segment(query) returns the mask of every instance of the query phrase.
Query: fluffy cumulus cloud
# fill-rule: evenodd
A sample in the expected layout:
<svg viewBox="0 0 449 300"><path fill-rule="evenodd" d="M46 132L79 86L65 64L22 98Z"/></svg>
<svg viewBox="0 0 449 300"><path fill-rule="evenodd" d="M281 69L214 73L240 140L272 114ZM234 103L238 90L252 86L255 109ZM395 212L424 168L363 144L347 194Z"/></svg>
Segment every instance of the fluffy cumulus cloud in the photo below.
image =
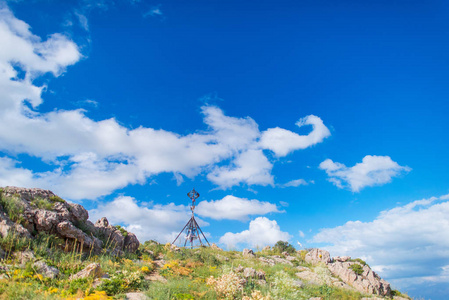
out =
<svg viewBox="0 0 449 300"><path fill-rule="evenodd" d="M330 131L319 117L312 115L300 119L296 124L299 128L307 125L311 125L313 129L308 135L301 135L278 127L269 129L263 132L260 142L263 148L272 150L278 157L285 156L295 150L307 148L318 143L322 142L324 138L330 136Z"/></svg>
<svg viewBox="0 0 449 300"><path fill-rule="evenodd" d="M2 92L0 96L0 151L6 154L0 157L0 162L4 167L0 173L0 182L4 185L18 185L46 187L69 199L93 199L110 193L129 184L144 183L151 176L166 172L173 173L178 183L182 182L183 176L192 177L204 172L208 179L221 188L228 188L237 185L275 185L272 173L273 164L264 153L268 149L281 156L297 149L303 149L322 141L330 133L317 116L308 116L298 121L297 126L312 125L310 134L302 136L284 129L276 128L261 132L253 119L227 116L217 106L205 105L200 109L207 129L190 134L182 135L161 129L140 127L132 130L123 126L116 119L94 120L86 116L86 110L54 110L50 112L38 112L39 105L43 102L42 93L46 86L35 85L35 79L47 73L59 76L82 57L75 43L62 34L51 34L44 40L32 33L28 24L16 18L4 4L0 10L0 86ZM47 166L45 173L29 169L12 158L24 153L40 160Z"/></svg>
<svg viewBox="0 0 449 300"><path fill-rule="evenodd" d="M289 233L281 231L280 227L275 220L270 220L265 217L259 217L249 223L249 229L238 233L234 233L228 232L220 238L219 243L226 245L229 249L235 247L239 245L247 245L251 247L263 247L267 245L274 245L278 240L287 241L292 237Z"/></svg>
<svg viewBox="0 0 449 300"><path fill-rule="evenodd" d="M176 205L172 203L165 205L153 205L150 203L144 203L138 204L134 198L126 196L120 196L111 202L99 205L97 208L89 211L89 219L94 222L102 217L107 216L108 220L111 224L123 224L127 230L136 234L139 240L143 242L152 239L164 243L173 241L187 222L191 215L190 210L187 206L181 205ZM201 227L207 226L209 224L199 219L197 221Z"/></svg>
<svg viewBox="0 0 449 300"><path fill-rule="evenodd" d="M328 248L332 255L348 255L365 259L376 271L399 287L404 287L425 282L436 284L443 282L449 283L448 269L449 261L449 195L420 200L382 212L373 222L350 221L341 226L323 229L313 237L312 242L329 244Z"/></svg>
<svg viewBox="0 0 449 300"><path fill-rule="evenodd" d="M366 155L361 162L352 167L347 167L343 164L327 159L320 164L319 168L326 171L330 182L340 188L348 187L352 192L358 192L365 187L369 186L382 185L391 182L392 178L408 172L412 169L406 166L401 166L395 162L388 156L378 156Z"/></svg>
<svg viewBox="0 0 449 300"><path fill-rule="evenodd" d="M244 221L248 219L250 215L262 215L274 212L280 212L277 208L275 204L259 201L254 199L250 200L244 198L240 198L230 195L229 195L220 200L203 201L198 204L196 211L199 216L220 220L227 219Z"/></svg>

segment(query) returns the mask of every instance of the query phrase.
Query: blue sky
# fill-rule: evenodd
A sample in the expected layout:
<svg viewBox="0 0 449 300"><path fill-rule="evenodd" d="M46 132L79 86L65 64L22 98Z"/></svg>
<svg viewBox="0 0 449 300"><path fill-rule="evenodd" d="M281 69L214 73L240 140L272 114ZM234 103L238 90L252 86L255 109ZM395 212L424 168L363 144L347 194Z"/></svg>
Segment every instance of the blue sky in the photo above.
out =
<svg viewBox="0 0 449 300"><path fill-rule="evenodd" d="M81 203L89 210L92 222L103 216L137 234L140 240L155 239L164 242L171 241L189 219L187 192L194 187L201 193L197 210L198 220L210 241L229 248L260 247L286 239L298 248L319 246L329 249L332 255L347 255L364 258L379 274L410 295L443 300L449 281L449 162L448 155L449 37L448 4L442 1L285 1L165 1L38 0L0 2L0 184L50 189L66 199Z"/></svg>

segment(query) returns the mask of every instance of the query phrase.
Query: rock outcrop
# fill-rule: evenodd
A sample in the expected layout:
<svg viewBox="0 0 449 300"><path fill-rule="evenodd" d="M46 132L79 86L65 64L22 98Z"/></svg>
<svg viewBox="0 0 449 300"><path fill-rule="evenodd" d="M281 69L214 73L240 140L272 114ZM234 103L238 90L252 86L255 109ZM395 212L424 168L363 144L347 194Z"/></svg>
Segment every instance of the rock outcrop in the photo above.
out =
<svg viewBox="0 0 449 300"><path fill-rule="evenodd" d="M357 290L364 293L380 295L381 296L389 296L391 292L390 284L384 280L379 277L368 265L363 265L358 262L354 262L348 261L344 262L336 261L327 265L327 266L332 273L342 279L342 281L348 284L353 287ZM357 274L351 267L353 265L359 265L363 271L361 274Z"/></svg>
<svg viewBox="0 0 449 300"><path fill-rule="evenodd" d="M110 225L107 219L103 218L99 220L94 224L88 220L89 215L86 209L82 205L74 203L70 203L62 199L49 190L33 188L8 187L0 189L0 235L4 237L9 234L13 233L26 238L32 238L40 233L53 234L65 240L68 250L75 248L79 251L99 253L105 248L114 254L121 255L124 251L135 252L139 246L139 242L137 238L134 234L116 228Z"/></svg>
<svg viewBox="0 0 449 300"><path fill-rule="evenodd" d="M332 280L331 285L344 287L349 286L362 293L371 294L382 296L390 296L391 292L390 284L381 278L367 265L358 260L351 260L349 256L331 258L329 252L321 249L312 249L305 255L305 261L315 265L320 263L325 265L335 278L340 278L344 285L343 285ZM302 279L308 279L312 281L318 281L319 284L324 283L329 284L329 276L316 276L316 271L315 273L305 270L302 272L295 274Z"/></svg>

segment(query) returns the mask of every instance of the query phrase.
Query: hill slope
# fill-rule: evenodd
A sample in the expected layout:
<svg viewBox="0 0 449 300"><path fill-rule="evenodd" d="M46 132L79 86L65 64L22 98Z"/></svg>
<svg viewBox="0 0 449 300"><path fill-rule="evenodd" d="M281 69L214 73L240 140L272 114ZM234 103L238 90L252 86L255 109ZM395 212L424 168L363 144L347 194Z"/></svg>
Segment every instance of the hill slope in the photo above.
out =
<svg viewBox="0 0 449 300"><path fill-rule="evenodd" d="M94 224L87 220L89 213L80 205L67 202L47 190L7 187L0 189L0 274L0 299L243 299L382 299L386 298L409 299L396 291L391 291L389 284L377 276L362 260L345 257L330 257L328 252L318 249L297 251L286 242L280 242L273 248L267 247L256 253L246 248L243 252L221 250L215 245L209 248L185 249L168 244L163 245L151 240L141 245L135 235L120 228L109 225L105 217Z"/></svg>

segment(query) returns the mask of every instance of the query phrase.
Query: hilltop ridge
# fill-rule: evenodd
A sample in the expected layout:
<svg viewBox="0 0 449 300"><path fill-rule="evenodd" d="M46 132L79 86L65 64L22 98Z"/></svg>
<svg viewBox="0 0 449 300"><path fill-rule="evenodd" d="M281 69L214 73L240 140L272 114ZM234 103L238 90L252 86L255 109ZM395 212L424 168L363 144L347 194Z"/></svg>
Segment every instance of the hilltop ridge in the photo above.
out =
<svg viewBox="0 0 449 300"><path fill-rule="evenodd" d="M287 242L280 241L272 247L268 246L256 252L250 249L240 251L225 251L215 245L193 249L180 248L174 245L148 241L141 245L135 235L118 226L111 226L105 216L94 224L88 220L88 212L82 205L67 202L48 190L12 187L0 188L0 299L235 299L256 300L279 299L372 299L386 299L405 300L409 297L391 289L389 283L379 277L363 260L346 257L331 257L329 252L319 249L312 249L297 251Z"/></svg>

